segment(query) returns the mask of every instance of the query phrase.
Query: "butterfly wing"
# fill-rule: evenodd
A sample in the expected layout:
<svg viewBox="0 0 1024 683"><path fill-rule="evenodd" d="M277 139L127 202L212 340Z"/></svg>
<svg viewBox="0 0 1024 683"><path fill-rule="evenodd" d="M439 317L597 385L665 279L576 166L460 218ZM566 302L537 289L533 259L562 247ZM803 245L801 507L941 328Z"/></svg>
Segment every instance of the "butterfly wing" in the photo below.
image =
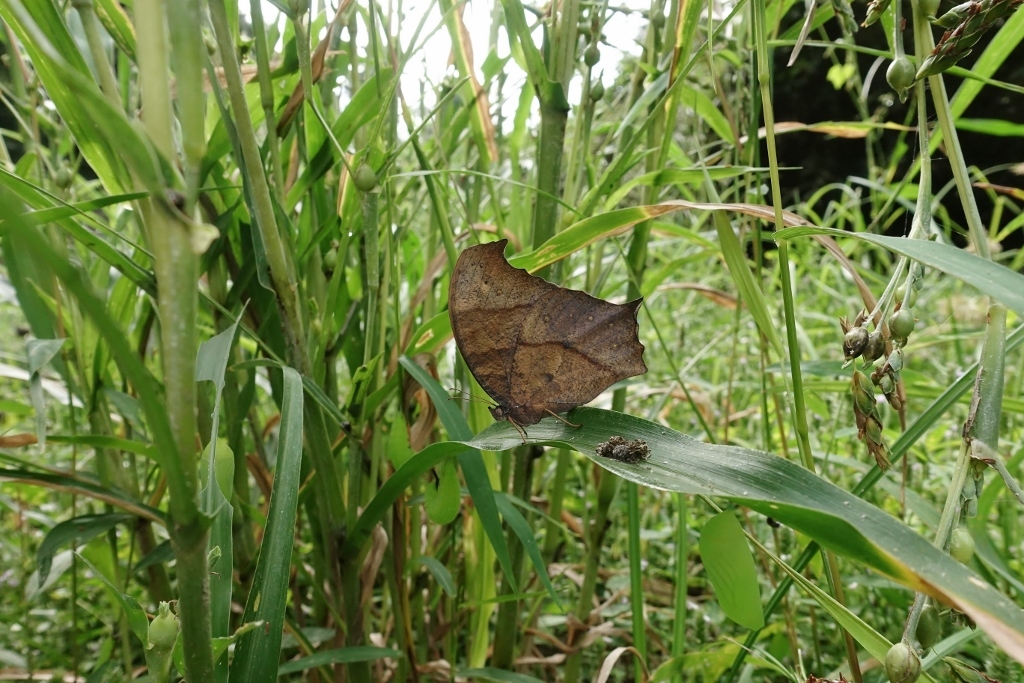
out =
<svg viewBox="0 0 1024 683"><path fill-rule="evenodd" d="M456 343L470 370L481 386L501 407L508 409L512 404L512 374L517 340L535 301L559 287L508 264L503 255L507 239L468 248L461 253L452 276L449 295L449 314Z"/></svg>
<svg viewBox="0 0 1024 683"><path fill-rule="evenodd" d="M642 356L644 348L638 339L637 311L642 299L620 305L601 300L579 291L557 288L535 304L524 320L516 348L512 372L512 405L521 405L531 421L522 422L527 425L538 421L549 412L560 413L589 402L617 381L645 373L647 369Z"/></svg>

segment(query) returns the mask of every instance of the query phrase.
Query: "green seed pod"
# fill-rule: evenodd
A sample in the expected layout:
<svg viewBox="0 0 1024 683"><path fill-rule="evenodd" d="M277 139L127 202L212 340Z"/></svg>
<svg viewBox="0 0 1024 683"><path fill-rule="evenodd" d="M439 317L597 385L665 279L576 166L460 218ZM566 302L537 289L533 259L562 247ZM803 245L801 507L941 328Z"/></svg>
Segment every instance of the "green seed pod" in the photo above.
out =
<svg viewBox="0 0 1024 683"><path fill-rule="evenodd" d="M596 65L600 60L600 51L598 45L595 43L591 43L587 48L584 54L584 62L587 66L592 67Z"/></svg>
<svg viewBox="0 0 1024 683"><path fill-rule="evenodd" d="M887 395L893 392L895 386L892 377L888 374L883 374L879 379L878 385L882 392Z"/></svg>
<svg viewBox="0 0 1024 683"><path fill-rule="evenodd" d="M652 13L650 19L651 23L654 28L659 29L663 27L666 23L666 19L663 13L659 11Z"/></svg>
<svg viewBox="0 0 1024 683"><path fill-rule="evenodd" d="M870 414L875 410L876 402L871 383L863 372L858 370L854 372L853 379L851 383L851 389L855 406L858 411L863 414Z"/></svg>
<svg viewBox="0 0 1024 683"><path fill-rule="evenodd" d="M215 55L217 51L217 45L215 37L207 31L203 30L203 36L204 46L209 56Z"/></svg>
<svg viewBox="0 0 1024 683"><path fill-rule="evenodd" d="M920 615L916 635L918 641L923 649L928 649L940 639L942 634L942 622L937 610L934 606L928 605L922 611Z"/></svg>
<svg viewBox="0 0 1024 683"><path fill-rule="evenodd" d="M900 302L904 307L911 307L917 302L918 290L914 287L912 283L909 282L897 288L895 297L896 301Z"/></svg>
<svg viewBox="0 0 1024 683"><path fill-rule="evenodd" d="M903 56L893 61L888 68L886 74L886 80L900 98L901 102L905 102L909 88L912 87L916 79L916 69L912 61L907 56Z"/></svg>
<svg viewBox="0 0 1024 683"><path fill-rule="evenodd" d="M914 330L916 322L910 309L908 308L902 308L892 315L889 320L889 327L893 338L896 342L901 344L905 343Z"/></svg>
<svg viewBox="0 0 1024 683"><path fill-rule="evenodd" d="M378 181L377 175L369 165L362 161L353 175L353 181L357 189L364 193L369 192L376 188Z"/></svg>
<svg viewBox="0 0 1024 683"><path fill-rule="evenodd" d="M902 370L903 364L903 357L901 349L896 348L887 359L887 363L889 367L894 374L898 374Z"/></svg>
<svg viewBox="0 0 1024 683"><path fill-rule="evenodd" d="M337 246L333 246L323 255L322 265L325 273L333 273L337 264L338 253Z"/></svg>
<svg viewBox="0 0 1024 683"><path fill-rule="evenodd" d="M950 540L949 553L952 558L960 562L965 564L970 561L973 556L975 548L975 543L969 531L962 527L957 527L952 533Z"/></svg>
<svg viewBox="0 0 1024 683"><path fill-rule="evenodd" d="M885 349L885 344L880 331L875 331L870 333L868 337L868 341L862 355L865 361L871 363L881 357Z"/></svg>
<svg viewBox="0 0 1024 683"><path fill-rule="evenodd" d="M173 647L178 637L179 625L178 618L170 611L168 602L161 602L158 609L158 614L149 625L148 639L152 649L159 649L170 651Z"/></svg>
<svg viewBox="0 0 1024 683"><path fill-rule="evenodd" d="M74 176L70 168L65 164L61 164L54 177L54 184L61 189L66 189L73 183Z"/></svg>
<svg viewBox="0 0 1024 683"><path fill-rule="evenodd" d="M875 419L869 419L865 427L865 432L868 439L875 444L882 444L882 432L880 423Z"/></svg>
<svg viewBox="0 0 1024 683"><path fill-rule="evenodd" d="M885 656L885 667L890 683L913 683L919 678L921 671L921 663L915 652L906 643L900 642L891 647Z"/></svg>
<svg viewBox="0 0 1024 683"><path fill-rule="evenodd" d="M859 326L851 328L846 334L843 343L843 350L845 359L848 360L861 356L869 341L869 333L864 327Z"/></svg>
<svg viewBox="0 0 1024 683"><path fill-rule="evenodd" d="M592 87L590 93L590 97L593 102L597 102L604 98L605 91L605 87L602 81L598 80Z"/></svg>

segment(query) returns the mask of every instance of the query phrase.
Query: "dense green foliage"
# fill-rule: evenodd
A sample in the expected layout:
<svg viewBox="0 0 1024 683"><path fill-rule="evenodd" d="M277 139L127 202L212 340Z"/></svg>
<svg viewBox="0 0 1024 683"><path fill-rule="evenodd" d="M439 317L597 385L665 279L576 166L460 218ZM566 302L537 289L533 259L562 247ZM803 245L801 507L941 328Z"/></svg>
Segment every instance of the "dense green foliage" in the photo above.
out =
<svg viewBox="0 0 1024 683"><path fill-rule="evenodd" d="M8 114L0 143L0 608L0 670L108 681L143 673L152 681L395 680L781 680L962 680L979 671L1007 683L1024 681L1021 371L1024 307L1021 195L998 170L978 171L956 128L1020 139L1023 121L963 118L983 89L1022 99L1024 88L993 78L1024 36L1017 0L985 0L940 15L935 2L822 6L756 1L727 7L657 2L637 10L571 1L540 9L512 0L466 7L443 0L415 10L392 4L211 0L2 0L0 96ZM505 237L513 265L615 302L645 297L638 321L649 373L614 386L591 406L526 427L493 422L476 382L454 349L447 309L449 277L462 248ZM851 103L850 121L775 120L783 50L799 65L829 59L828 79L801 86ZM855 139L861 152L842 182L795 187L776 141L798 136L809 160ZM950 186L933 187L932 160L949 158ZM609 442L631 444L628 461L605 458ZM467 16L489 19L488 37L467 29ZM890 45L882 53L856 44L866 34ZM952 66L975 48L973 74Z"/></svg>

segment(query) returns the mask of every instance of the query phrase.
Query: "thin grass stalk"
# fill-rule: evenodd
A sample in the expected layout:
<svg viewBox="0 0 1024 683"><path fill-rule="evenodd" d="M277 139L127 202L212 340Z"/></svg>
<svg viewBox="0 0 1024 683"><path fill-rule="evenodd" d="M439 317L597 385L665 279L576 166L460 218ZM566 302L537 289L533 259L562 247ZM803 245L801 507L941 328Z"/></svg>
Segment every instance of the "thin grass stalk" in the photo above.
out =
<svg viewBox="0 0 1024 683"><path fill-rule="evenodd" d="M791 395L794 401L791 412L798 448L803 465L811 471L815 470L810 444L803 390L799 343L797 337L797 327L788 253L788 242L783 241L778 244L779 271L781 279L792 385ZM781 185L778 169L778 158L774 135L774 117L770 87L769 60L766 31L766 10L764 0L755 0L752 7L759 81L768 152L773 204L776 225L783 225ZM823 551L823 557L827 570L827 575L837 601L844 605L842 582L836 557L832 551ZM862 680L856 646L850 633L843 629L851 675L856 683ZM796 663L800 665L799 653L793 653Z"/></svg>
<svg viewBox="0 0 1024 683"><path fill-rule="evenodd" d="M108 100L116 107L123 108L118 93L117 83L103 44L100 22L96 16L92 0L73 0L72 5L78 12L89 49L89 53L95 66L101 90Z"/></svg>
<svg viewBox="0 0 1024 683"><path fill-rule="evenodd" d="M607 529L608 512L618 490L621 480L617 475L595 466L595 470L599 479L593 516L589 523L583 583L581 587L576 612L581 623L589 624L603 542ZM563 679L564 683L574 683L578 680L582 664L583 651L578 647L579 633L570 626L568 641L570 654L566 661Z"/></svg>
<svg viewBox="0 0 1024 683"><path fill-rule="evenodd" d="M546 564L553 561L562 539L561 528L558 522L561 518L566 491L565 487L568 470L572 462L572 452L562 447L558 452L555 472L552 484L548 492L549 507L548 514L550 518L546 526L543 554Z"/></svg>
<svg viewBox="0 0 1024 683"><path fill-rule="evenodd" d="M270 63L266 29L261 2L251 3L251 12L255 45L255 51L261 100L267 132L266 143L269 149L272 181L272 189L275 193L279 203L281 203L285 186L277 129L273 86L270 73Z"/></svg>
<svg viewBox="0 0 1024 683"><path fill-rule="evenodd" d="M675 540L676 549L674 579L675 590L674 599L674 609L673 636L671 654L673 658L679 657L685 654L687 646L686 632L687 624L687 611L688 564L689 550L688 515L688 496L681 493L676 493L677 516Z"/></svg>
<svg viewBox="0 0 1024 683"><path fill-rule="evenodd" d="M635 680L643 680L648 652L646 637L646 624L643 594L643 577L641 561L640 523L641 515L639 500L639 487L635 484L626 487L627 503L628 557L630 573L630 597L632 620L633 645L640 655L633 658Z"/></svg>
<svg viewBox="0 0 1024 683"><path fill-rule="evenodd" d="M185 199L182 211L187 217L192 215L198 196L201 167L206 148L205 123L206 110L202 79L205 54L205 48L201 31L196 29L203 24L199 0L184 0L174 3L173 11L166 13L173 57L172 66L174 71L177 107L179 115L180 135L184 163Z"/></svg>
<svg viewBox="0 0 1024 683"><path fill-rule="evenodd" d="M933 105L945 145L947 155L964 212L971 241L977 255L987 259L991 258L987 233L981 220L952 112L943 77L939 75L928 77L928 84L932 94ZM916 51L918 55L928 55L934 47L931 25L921 10L918 2L912 3Z"/></svg>
<svg viewBox="0 0 1024 683"><path fill-rule="evenodd" d="M254 214L253 219L262 239L282 321L289 362L304 376L312 377L307 351L306 330L300 303L299 285L295 278L291 255L280 233L269 188L245 95L224 2L212 0L210 8L222 63L240 148L249 179ZM314 401L304 401L304 424L308 449L319 474L314 480L314 487L326 531L322 538L329 566L337 568L336 541L332 530L339 528L344 516L342 496L337 495L340 480L322 412Z"/></svg>
<svg viewBox="0 0 1024 683"><path fill-rule="evenodd" d="M243 86L225 3L220 0L213 0L209 6L223 67L237 135L237 141L247 173L254 223L260 232L281 317L289 363L306 377L313 377L309 361L306 330L292 256L279 230L271 196ZM307 451L319 475L313 481L320 532L318 551L322 556L320 566L330 574L321 578L335 586L332 595L354 599L358 604L359 590L351 590L347 583L359 583L354 558L345 558L344 566L338 555L338 533L345 518L344 498L339 494L341 481L322 412L314 401L304 401L303 408ZM369 671L364 663L350 667L356 681L368 680L355 672ZM342 586L342 572L356 576Z"/></svg>
<svg viewBox="0 0 1024 683"><path fill-rule="evenodd" d="M627 481L626 486L629 515L628 530L630 554L630 595L633 644L642 655L634 660L635 675L639 681L644 675L647 650L644 611L643 587L640 560L639 523L639 492L637 483ZM641 296L641 286L647 263L648 245L652 221L645 221L635 227L627 258L627 265L631 274L627 290L627 300L632 300ZM664 118L668 109L663 101L659 101L651 113L646 131L648 148L659 148L667 134L662 132L675 127ZM646 53L649 68L654 72L658 67L659 45L658 22L648 21ZM657 200L658 188L652 183L642 188L642 204L652 204ZM645 172L650 173L661 167L662 160L659 155L648 154L646 159ZM625 405L626 388L615 391L615 398L620 404L616 409L621 410ZM650 9L650 14L663 13L662 2L654 2Z"/></svg>
<svg viewBox="0 0 1024 683"><path fill-rule="evenodd" d="M495 631L492 664L497 669L508 670L512 667L520 630L518 623L521 609L521 601L516 599L503 601L499 606ZM527 447L514 458L513 485L512 494L521 500L528 501L532 483L533 460L538 456L537 447ZM510 527L506 534L512 568L517 574L513 577L503 577L501 593L506 595L512 592L514 586L521 586L522 567L524 560L524 547Z"/></svg>

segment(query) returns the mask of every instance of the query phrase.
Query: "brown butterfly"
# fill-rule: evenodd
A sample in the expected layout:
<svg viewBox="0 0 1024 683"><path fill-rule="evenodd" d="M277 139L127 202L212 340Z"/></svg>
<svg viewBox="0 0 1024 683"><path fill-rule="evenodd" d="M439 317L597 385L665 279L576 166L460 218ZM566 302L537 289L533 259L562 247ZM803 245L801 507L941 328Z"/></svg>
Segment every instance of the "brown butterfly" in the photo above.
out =
<svg viewBox="0 0 1024 683"><path fill-rule="evenodd" d="M450 284L449 313L456 343L474 377L497 405L490 409L495 420L509 420L526 439L522 427L538 423L545 415L557 415L589 402L615 382L647 372L642 356L645 347L638 340L637 311L643 299L620 305L607 302L580 291L563 288L511 266L503 255L507 239L466 248L458 259Z"/></svg>

